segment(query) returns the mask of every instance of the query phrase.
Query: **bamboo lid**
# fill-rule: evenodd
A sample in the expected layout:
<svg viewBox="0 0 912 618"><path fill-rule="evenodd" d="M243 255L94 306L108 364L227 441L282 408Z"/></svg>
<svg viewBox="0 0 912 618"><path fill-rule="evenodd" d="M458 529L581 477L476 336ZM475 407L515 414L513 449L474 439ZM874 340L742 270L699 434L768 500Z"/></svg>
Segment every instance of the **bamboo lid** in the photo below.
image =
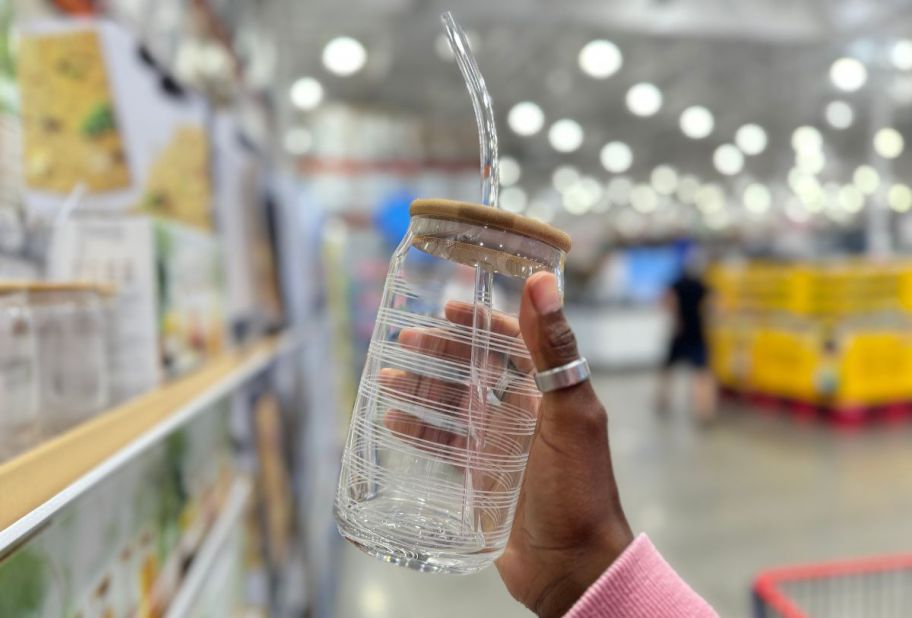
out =
<svg viewBox="0 0 912 618"><path fill-rule="evenodd" d="M478 204L442 199L418 199L413 202L410 209L411 216L421 216L483 225L539 240L566 253L571 249L571 239L568 234L552 226L525 216Z"/></svg>

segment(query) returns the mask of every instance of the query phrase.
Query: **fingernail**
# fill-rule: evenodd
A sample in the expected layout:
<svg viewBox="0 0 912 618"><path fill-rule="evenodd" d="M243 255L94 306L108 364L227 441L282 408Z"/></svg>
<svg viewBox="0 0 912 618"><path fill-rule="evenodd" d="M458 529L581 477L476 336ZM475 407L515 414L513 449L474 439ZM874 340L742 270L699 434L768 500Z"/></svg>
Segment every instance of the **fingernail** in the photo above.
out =
<svg viewBox="0 0 912 618"><path fill-rule="evenodd" d="M558 290L556 277L550 273L539 277L534 281L530 291L531 298L534 306L538 313L542 315L550 314L560 310L562 305L560 295Z"/></svg>

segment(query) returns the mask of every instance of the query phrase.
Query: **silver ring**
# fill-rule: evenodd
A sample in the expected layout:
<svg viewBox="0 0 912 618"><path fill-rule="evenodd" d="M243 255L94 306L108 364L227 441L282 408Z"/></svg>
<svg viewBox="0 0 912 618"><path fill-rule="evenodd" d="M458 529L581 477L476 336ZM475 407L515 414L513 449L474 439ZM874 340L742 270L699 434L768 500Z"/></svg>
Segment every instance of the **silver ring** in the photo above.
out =
<svg viewBox="0 0 912 618"><path fill-rule="evenodd" d="M581 357L578 359L565 365L535 374L534 378L538 389L543 393L547 393L577 385L587 380L592 376L588 362L585 358Z"/></svg>

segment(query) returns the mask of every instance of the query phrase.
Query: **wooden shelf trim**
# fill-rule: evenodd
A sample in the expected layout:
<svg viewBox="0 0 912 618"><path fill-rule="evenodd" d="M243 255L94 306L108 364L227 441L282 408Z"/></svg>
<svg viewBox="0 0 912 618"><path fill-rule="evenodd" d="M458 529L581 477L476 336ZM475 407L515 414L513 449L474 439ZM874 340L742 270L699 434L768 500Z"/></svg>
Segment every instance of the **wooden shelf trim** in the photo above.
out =
<svg viewBox="0 0 912 618"><path fill-rule="evenodd" d="M32 535L60 510L153 445L264 370L279 356L297 347L290 335L271 338L239 351L228 353L212 361L194 373L100 415L62 434L11 460L0 465L0 557Z"/></svg>

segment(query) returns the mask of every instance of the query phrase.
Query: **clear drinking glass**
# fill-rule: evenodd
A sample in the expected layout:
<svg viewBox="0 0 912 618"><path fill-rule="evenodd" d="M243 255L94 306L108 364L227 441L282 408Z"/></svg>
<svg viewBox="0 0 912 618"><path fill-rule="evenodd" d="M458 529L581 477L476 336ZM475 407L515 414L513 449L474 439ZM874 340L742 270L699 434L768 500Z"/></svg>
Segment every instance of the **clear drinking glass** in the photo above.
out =
<svg viewBox="0 0 912 618"><path fill-rule="evenodd" d="M0 460L19 452L37 440L37 406L35 334L31 311L28 305L27 296L23 290L11 288L7 290L0 289Z"/></svg>
<svg viewBox="0 0 912 618"><path fill-rule="evenodd" d="M490 207L439 200L419 200L412 205L410 229L393 256L352 418L334 509L341 534L362 550L386 561L426 572L471 573L488 566L501 554L507 541L538 416L540 397L532 376L533 364L519 333L517 313L524 281L540 270L555 273L562 289L564 263L570 237L550 226Z"/></svg>
<svg viewBox="0 0 912 618"><path fill-rule="evenodd" d="M39 384L38 393L42 427L46 433L55 434L91 416L105 408L109 401L107 329L104 296L99 289L88 285L51 284L33 288L30 292L30 302L36 327Z"/></svg>

